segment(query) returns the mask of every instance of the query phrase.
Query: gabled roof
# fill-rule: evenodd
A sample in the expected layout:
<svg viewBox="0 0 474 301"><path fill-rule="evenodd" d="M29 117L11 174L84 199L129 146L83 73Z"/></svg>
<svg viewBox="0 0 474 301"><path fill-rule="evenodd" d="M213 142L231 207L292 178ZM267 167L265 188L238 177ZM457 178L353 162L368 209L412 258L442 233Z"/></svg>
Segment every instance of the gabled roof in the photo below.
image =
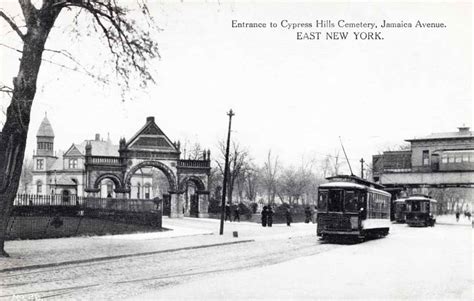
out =
<svg viewBox="0 0 474 301"><path fill-rule="evenodd" d="M66 157L80 157L85 155L78 149L78 148L75 144L71 144L73 145L65 152L63 156Z"/></svg>
<svg viewBox="0 0 474 301"><path fill-rule="evenodd" d="M69 186L73 186L77 184L77 183L74 182L70 176L63 174L61 175L55 179L55 183L53 184L60 185Z"/></svg>
<svg viewBox="0 0 474 301"><path fill-rule="evenodd" d="M48 116L45 116L39 128L36 136L39 137L54 137L54 132L50 123L47 117Z"/></svg>
<svg viewBox="0 0 474 301"><path fill-rule="evenodd" d="M155 150L162 150L174 152L179 152L172 142L156 124L153 117L148 117L145 125L126 143L126 147L130 149Z"/></svg>

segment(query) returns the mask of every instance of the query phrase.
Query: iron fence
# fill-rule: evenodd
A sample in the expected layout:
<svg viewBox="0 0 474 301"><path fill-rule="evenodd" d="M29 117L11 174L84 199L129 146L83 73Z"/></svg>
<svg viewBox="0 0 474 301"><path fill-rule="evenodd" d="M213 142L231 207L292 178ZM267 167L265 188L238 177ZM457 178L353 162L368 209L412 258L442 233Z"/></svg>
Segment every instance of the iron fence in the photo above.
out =
<svg viewBox="0 0 474 301"><path fill-rule="evenodd" d="M66 197L62 195L44 195L20 194L15 197L12 215L17 216L75 216L97 218L112 220L119 222L135 223L145 225L149 225L161 227L162 207L162 201L158 199L123 199L105 198L79 197L75 195L70 195Z"/></svg>

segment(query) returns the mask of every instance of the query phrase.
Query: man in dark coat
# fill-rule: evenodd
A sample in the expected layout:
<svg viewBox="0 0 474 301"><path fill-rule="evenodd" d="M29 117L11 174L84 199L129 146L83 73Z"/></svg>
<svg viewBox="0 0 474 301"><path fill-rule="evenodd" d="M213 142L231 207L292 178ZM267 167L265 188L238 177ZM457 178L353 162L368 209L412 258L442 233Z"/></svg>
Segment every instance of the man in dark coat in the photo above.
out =
<svg viewBox="0 0 474 301"><path fill-rule="evenodd" d="M234 221L238 220L236 221L240 222L240 210L238 205L237 205L234 211Z"/></svg>
<svg viewBox="0 0 474 301"><path fill-rule="evenodd" d="M292 216L289 208L287 208L286 211L285 215L287 224L287 226L291 226L292 218Z"/></svg>
<svg viewBox="0 0 474 301"><path fill-rule="evenodd" d="M231 209L229 204L226 204L225 209L225 220L226 222L228 218L230 222L231 220L232 222L231 215Z"/></svg>
<svg viewBox="0 0 474 301"><path fill-rule="evenodd" d="M261 214L261 222L263 227L266 227L267 225L267 206L263 206L263 208Z"/></svg>
<svg viewBox="0 0 474 301"><path fill-rule="evenodd" d="M309 206L305 208L305 223L309 223L311 221L312 217L312 213L310 208Z"/></svg>
<svg viewBox="0 0 474 301"><path fill-rule="evenodd" d="M267 219L268 227L272 227L273 219L273 215L274 213L271 206L268 206L267 213Z"/></svg>

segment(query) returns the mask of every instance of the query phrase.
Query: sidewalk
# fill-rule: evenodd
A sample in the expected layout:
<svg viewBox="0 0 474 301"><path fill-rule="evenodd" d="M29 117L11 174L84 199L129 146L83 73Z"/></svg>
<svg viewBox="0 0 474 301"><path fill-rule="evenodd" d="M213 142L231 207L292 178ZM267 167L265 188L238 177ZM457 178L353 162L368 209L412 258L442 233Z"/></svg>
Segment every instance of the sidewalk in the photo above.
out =
<svg viewBox="0 0 474 301"><path fill-rule="evenodd" d="M263 240L288 238L315 234L316 225L310 224L295 224L291 227L276 225L271 228L263 228L259 224L246 222L226 222L224 226L224 235L219 235L219 220L211 219L197 219L193 218L173 219L163 218L163 227L171 230L167 231L117 235L65 238L53 239L6 241L6 249L11 257L7 259L0 259L0 271L4 270L43 266L63 265L68 263L72 264L93 261L144 255L181 249L201 248L207 246L211 247L215 245L237 243L247 243L254 240ZM233 231L237 231L238 237L233 237Z"/></svg>
<svg viewBox="0 0 474 301"><path fill-rule="evenodd" d="M459 221L456 221L456 218L454 214L451 214L447 215L440 215L436 216L436 223L441 225L459 225L468 226L473 224L473 219L472 216L470 220L462 214L460 216Z"/></svg>

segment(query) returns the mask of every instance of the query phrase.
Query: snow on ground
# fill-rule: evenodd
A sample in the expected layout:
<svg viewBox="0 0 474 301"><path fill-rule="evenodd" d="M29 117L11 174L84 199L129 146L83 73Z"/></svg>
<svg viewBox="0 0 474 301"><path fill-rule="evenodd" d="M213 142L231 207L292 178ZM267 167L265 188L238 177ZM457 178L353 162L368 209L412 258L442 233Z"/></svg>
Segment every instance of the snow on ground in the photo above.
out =
<svg viewBox="0 0 474 301"><path fill-rule="evenodd" d="M310 224L293 224L292 228L285 225L275 225L271 228L263 228L258 223L242 222L225 222L223 237L219 235L219 220L213 219L201 219L191 218L175 219L163 218L163 226L170 231L153 232L117 235L66 238L33 240L18 240L6 242L6 250L12 256L8 259L0 259L0 270L7 268L81 260L85 260L93 258L114 256L189 247L220 243L225 243L253 239L259 240L282 239L293 237L299 237L314 234L316 230L316 225ZM238 231L238 238L233 237L233 231Z"/></svg>
<svg viewBox="0 0 474 301"><path fill-rule="evenodd" d="M438 225L433 228L411 228L403 224L394 225L388 237L312 255L269 266L258 267L242 271L225 273L139 296L134 299L185 300L222 300L282 299L286 300L308 299L405 299L428 300L440 299L463 300L472 300L472 246L473 232L471 227L446 225Z"/></svg>

